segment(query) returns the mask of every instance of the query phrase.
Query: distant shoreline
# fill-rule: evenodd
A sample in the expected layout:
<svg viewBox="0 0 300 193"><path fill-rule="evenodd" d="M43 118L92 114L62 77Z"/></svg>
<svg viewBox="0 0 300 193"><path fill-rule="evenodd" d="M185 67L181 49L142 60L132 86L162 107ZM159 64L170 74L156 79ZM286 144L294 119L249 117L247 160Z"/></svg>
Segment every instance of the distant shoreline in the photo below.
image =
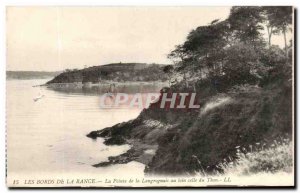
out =
<svg viewBox="0 0 300 193"><path fill-rule="evenodd" d="M84 83L80 82L64 83L50 83L42 85L40 86L53 86L60 85L58 86L64 85L69 86L69 85L86 86L92 86L113 85L113 84L117 86L118 85L141 85L158 84L168 84L168 82L166 81L127 81L123 82L111 81L104 81L102 82L95 83L89 82Z"/></svg>
<svg viewBox="0 0 300 193"><path fill-rule="evenodd" d="M41 79L47 79L52 78L56 76L62 72L58 71L54 71L52 72L44 71L6 71L6 80L24 80Z"/></svg>

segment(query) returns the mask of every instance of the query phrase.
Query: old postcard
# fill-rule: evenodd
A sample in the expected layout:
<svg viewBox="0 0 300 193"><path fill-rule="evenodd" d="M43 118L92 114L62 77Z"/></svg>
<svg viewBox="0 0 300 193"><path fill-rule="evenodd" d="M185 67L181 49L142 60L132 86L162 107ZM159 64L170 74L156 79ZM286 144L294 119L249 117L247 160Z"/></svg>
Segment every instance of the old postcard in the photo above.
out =
<svg viewBox="0 0 300 193"><path fill-rule="evenodd" d="M8 187L270 187L276 186L291 187L295 185L294 140L294 7L288 6L179 7L64 7L12 6L6 8L7 69L6 76L6 169L6 182Z"/></svg>

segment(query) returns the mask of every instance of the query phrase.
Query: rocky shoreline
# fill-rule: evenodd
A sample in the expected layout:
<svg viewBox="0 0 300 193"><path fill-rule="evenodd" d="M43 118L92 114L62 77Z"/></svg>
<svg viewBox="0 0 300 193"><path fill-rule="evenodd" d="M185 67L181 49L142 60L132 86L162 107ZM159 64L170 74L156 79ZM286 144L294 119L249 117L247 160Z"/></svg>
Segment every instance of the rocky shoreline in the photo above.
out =
<svg viewBox="0 0 300 193"><path fill-rule="evenodd" d="M149 141L150 140L143 141L139 139L130 137L128 129L132 126L132 128L141 126L139 121L134 120L118 124L112 127L97 131L93 131L88 134L87 133L87 137L94 139L100 137L104 138L104 145L121 145L128 144L132 147L128 151L122 154L115 156L108 157L108 161L98 163L93 165L95 167L105 167L116 164L125 164L130 162L135 161L148 165L157 151L158 145L157 143Z"/></svg>
<svg viewBox="0 0 300 193"><path fill-rule="evenodd" d="M104 167L116 164L124 164L128 163L132 161L136 161L144 164L147 165L149 164L155 154L156 148L157 150L157 145L149 145L138 142L126 142L131 145L131 148L126 152L117 156L112 156L107 159L109 160L105 162L101 162L92 166L97 167Z"/></svg>

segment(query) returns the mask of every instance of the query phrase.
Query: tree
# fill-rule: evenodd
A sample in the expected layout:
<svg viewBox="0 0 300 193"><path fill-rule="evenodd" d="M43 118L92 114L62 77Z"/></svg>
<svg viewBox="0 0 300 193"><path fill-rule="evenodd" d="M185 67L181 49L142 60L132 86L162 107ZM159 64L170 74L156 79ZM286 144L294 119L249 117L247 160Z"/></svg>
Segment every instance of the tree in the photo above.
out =
<svg viewBox="0 0 300 193"><path fill-rule="evenodd" d="M284 36L285 48L286 57L288 58L288 49L286 35L287 30L288 32L289 27L292 23L292 16L293 12L292 7L286 6L278 6L274 7L267 7L263 8L265 9L268 21L270 27L274 28L277 32L281 32L283 35Z"/></svg>
<svg viewBox="0 0 300 193"><path fill-rule="evenodd" d="M262 72L282 62L282 50L276 48L271 46L271 38L274 33L283 32L286 41L286 32L292 20L292 11L291 7L251 7L253 6L241 7L238 6L231 9L229 17L225 21L214 20L208 25L198 27L189 33L186 40L183 44L176 46L174 50L167 57L177 60L177 69L185 74L187 71L194 77L199 75L199 81L203 79L203 74L208 75L208 78L224 76L224 78L228 77L234 81L244 83L260 76L257 72ZM269 48L266 50L265 38L263 40L263 23L267 23ZM288 47L286 44L285 49L287 54Z"/></svg>
<svg viewBox="0 0 300 193"><path fill-rule="evenodd" d="M214 70L218 68L218 65L221 65L220 61L222 60L220 56L221 56L222 51L228 44L227 34L229 25L226 21L218 22L218 20L214 20L211 25L198 27L196 30L191 31L187 38L187 41L183 45L183 50L187 52L190 58L190 62L193 67L193 72L200 71L200 80L202 77L202 73L204 68L206 69L210 69Z"/></svg>
<svg viewBox="0 0 300 193"><path fill-rule="evenodd" d="M192 30L189 34L187 38L187 41L183 44L183 48L186 52L195 53L196 53L198 57L204 57L202 56L208 57L208 55L212 52L223 48L226 44L224 37L224 33L226 30L227 25L223 22L217 23L213 22L215 23L207 26L201 26L196 29L197 30Z"/></svg>
<svg viewBox="0 0 300 193"><path fill-rule="evenodd" d="M264 29L263 28L261 24L263 20L263 18L261 14L261 7L247 6L238 7L240 6L236 7L232 7L228 20L231 29L233 33L233 36L240 41L247 43L251 43L254 45L255 42L261 42L262 40L262 35L260 31Z"/></svg>
<svg viewBox="0 0 300 193"><path fill-rule="evenodd" d="M168 76L169 87L170 85L171 87L171 80L174 69L174 66L172 65L168 65L164 67L163 68L163 72L167 74Z"/></svg>
<svg viewBox="0 0 300 193"><path fill-rule="evenodd" d="M271 20L272 22L272 14L271 14L273 11L273 7L267 6L266 7L262 7L262 14L264 18L264 23L266 23L266 25L268 36L268 45L270 49L271 45L271 39L273 34L278 34L279 31L275 27L272 23Z"/></svg>
<svg viewBox="0 0 300 193"><path fill-rule="evenodd" d="M175 61L178 59L181 61L185 61L183 60L187 57L187 53L184 50L182 46L183 45L176 45L174 50L172 50L170 54L169 53L167 57L172 60L176 60Z"/></svg>

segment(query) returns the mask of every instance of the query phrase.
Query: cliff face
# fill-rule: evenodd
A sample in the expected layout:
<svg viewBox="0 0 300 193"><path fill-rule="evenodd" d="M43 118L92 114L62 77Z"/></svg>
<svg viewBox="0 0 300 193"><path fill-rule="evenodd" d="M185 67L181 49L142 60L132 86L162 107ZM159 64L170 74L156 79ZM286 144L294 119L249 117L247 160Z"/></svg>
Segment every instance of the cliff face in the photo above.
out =
<svg viewBox="0 0 300 193"><path fill-rule="evenodd" d="M232 158L234 160L237 146L243 147L247 150L256 144L264 144L267 146L279 137L291 137L292 131L292 86L291 71L287 70L283 67L273 69L265 79L260 82L260 85L241 85L229 86L221 91L209 80L201 82L197 87L198 99L201 105L200 110L193 110L163 109L153 108L145 109L137 119L108 128L90 133L88 137L105 137L107 145L114 144L121 144L129 142L136 141L143 144L155 146L156 153L151 158L144 162L146 166L145 172L149 174L181 174L192 173L202 170L209 172L213 172L221 170L216 166L225 159ZM132 156L128 154L123 156L128 157L127 162L133 160L137 160L144 154L139 148L139 153ZM176 92L180 92L180 86L175 88ZM132 142L134 148L129 151L135 151L136 148ZM118 156L112 159L118 160Z"/></svg>
<svg viewBox="0 0 300 193"><path fill-rule="evenodd" d="M163 70L164 65L156 64L132 63L116 63L110 64L100 66L96 66L87 68L80 70L67 70L60 74L46 84L59 83L70 83L81 82L83 83L88 82L97 83L103 81L116 81L120 82L131 81L158 81L156 80L166 81L167 77Z"/></svg>

